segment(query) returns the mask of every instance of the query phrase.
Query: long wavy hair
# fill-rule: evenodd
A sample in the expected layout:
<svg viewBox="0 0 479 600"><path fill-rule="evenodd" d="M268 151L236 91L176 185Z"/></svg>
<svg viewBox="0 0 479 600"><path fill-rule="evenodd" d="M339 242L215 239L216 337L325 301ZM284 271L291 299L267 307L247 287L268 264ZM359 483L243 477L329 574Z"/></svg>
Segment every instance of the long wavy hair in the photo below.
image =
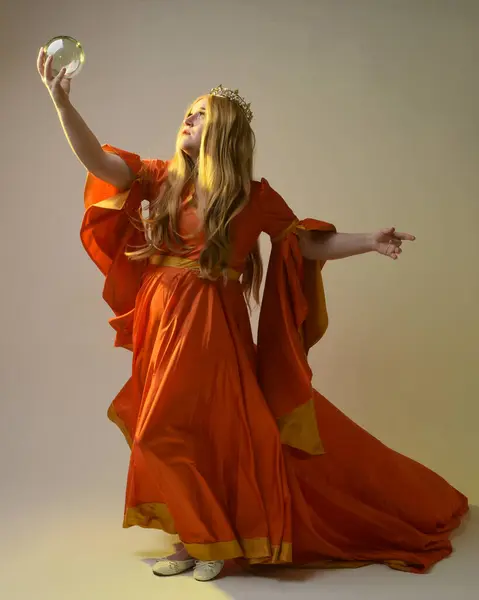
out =
<svg viewBox="0 0 479 600"><path fill-rule="evenodd" d="M181 128L178 135L175 154L168 167L168 176L162 186L158 197L150 203L148 218L140 214L141 224L146 234L146 246L126 254L133 260L145 259L166 248L170 251L187 253L190 247L178 232L179 209L182 197L189 191L195 193L197 208L205 236L205 245L199 257L200 277L211 280L226 277L232 250L230 236L231 221L243 210L249 200L252 177L255 140L253 131L242 109L235 103L225 98L208 95L197 99L187 111L186 118L191 112L191 108L201 99L206 98L206 114L198 160L194 162L181 148ZM247 258L242 278L243 289L248 303L251 297L258 303L263 270L258 242Z"/></svg>

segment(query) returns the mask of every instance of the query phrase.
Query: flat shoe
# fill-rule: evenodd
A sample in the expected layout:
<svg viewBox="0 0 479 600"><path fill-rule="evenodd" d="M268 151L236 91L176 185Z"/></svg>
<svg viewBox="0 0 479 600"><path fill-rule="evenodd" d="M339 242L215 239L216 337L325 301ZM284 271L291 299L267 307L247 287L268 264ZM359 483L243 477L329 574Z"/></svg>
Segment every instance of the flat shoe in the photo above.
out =
<svg viewBox="0 0 479 600"><path fill-rule="evenodd" d="M194 572L194 578L198 581L204 582L213 580L219 575L222 570L224 566L224 561L196 561L196 564Z"/></svg>
<svg viewBox="0 0 479 600"><path fill-rule="evenodd" d="M171 576L180 574L187 571L191 569L195 566L195 560L191 559L185 561L181 561L166 559L162 559L155 564L152 569L154 574L158 576Z"/></svg>

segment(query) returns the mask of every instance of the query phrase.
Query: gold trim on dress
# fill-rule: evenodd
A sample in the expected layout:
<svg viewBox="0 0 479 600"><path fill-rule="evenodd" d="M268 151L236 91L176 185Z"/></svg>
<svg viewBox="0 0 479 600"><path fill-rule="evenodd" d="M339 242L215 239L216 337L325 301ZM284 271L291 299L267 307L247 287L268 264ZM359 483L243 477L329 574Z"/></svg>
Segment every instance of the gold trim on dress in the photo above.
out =
<svg viewBox="0 0 479 600"><path fill-rule="evenodd" d="M318 428L314 399L312 398L307 402L299 406L291 412L277 420L278 427L280 432L281 443L305 452L311 455L319 455L324 454L324 448L320 436Z"/></svg>
<svg viewBox="0 0 479 600"><path fill-rule="evenodd" d="M190 555L200 560L230 560L240 558L244 558L251 564L278 564L291 562L292 556L292 545L289 543L284 543L280 546L271 546L270 541L266 538L259 538L257 539L243 539L224 542L218 542L206 544L194 544L184 543L185 548L187 549Z"/></svg>
<svg viewBox="0 0 479 600"><path fill-rule="evenodd" d="M150 264L160 266L187 269L199 272L200 266L198 261L178 256L158 254L152 255L149 260ZM242 274L228 267L227 272L227 276L229 280L238 281Z"/></svg>
<svg viewBox="0 0 479 600"><path fill-rule="evenodd" d="M227 541L208 543L203 544L182 542L190 555L199 560L228 560L243 558L252 564L275 564L290 563L292 559L292 543L284 542L277 546L272 546L269 538L254 538L252 539L238 539ZM124 519L123 528L135 526L152 529L160 529L171 535L177 535L173 519L167 506L161 503L145 503L127 509Z"/></svg>
<svg viewBox="0 0 479 600"><path fill-rule="evenodd" d="M129 189L125 191L91 205L93 207L121 211L125 205L126 201L131 190Z"/></svg>
<svg viewBox="0 0 479 600"><path fill-rule="evenodd" d="M132 508L127 508L124 518L123 527L128 528L134 526L151 529L159 529L174 536L177 532L175 528L174 521L166 505L159 503L144 503Z"/></svg>
<svg viewBox="0 0 479 600"><path fill-rule="evenodd" d="M302 342L306 353L323 337L328 328L329 320L326 303L324 285L322 275L322 269L324 265L321 261L315 261L304 259L304 267L303 292L308 305L308 309L306 317L301 329Z"/></svg>
<svg viewBox="0 0 479 600"><path fill-rule="evenodd" d="M291 543L283 542L279 545L272 545L268 538L239 539L227 541L201 544L184 542L178 538L183 543L189 554L198 560L223 560L244 559L251 567L272 566L279 566L305 569L314 568L330 569L357 568L374 564L385 564L394 569L408 572L413 571L415 565L409 564L401 560L338 560L330 559L313 561L305 564L293 564L293 548ZM144 528L159 529L171 535L177 535L173 519L166 505L159 503L146 503L127 509L123 527L139 526Z"/></svg>
<svg viewBox="0 0 479 600"><path fill-rule="evenodd" d="M307 303L308 309L304 322L298 328L297 332L307 360L308 351L324 334L328 326L328 317L321 270L323 266L322 261L313 261L303 258L304 273L301 283L302 291ZM305 452L311 455L321 455L325 453L324 447L319 432L314 397L311 397L307 402L299 406L291 412L277 419L278 426L282 443ZM305 226L298 220L294 220L280 235L272 239L273 244L283 241L291 234L296 234L298 230L306 230Z"/></svg>
<svg viewBox="0 0 479 600"><path fill-rule="evenodd" d="M132 439L127 429L125 424L119 417L115 410L113 403L109 406L108 413L107 412L108 419L116 425L120 430L124 436L130 448L132 447L133 443Z"/></svg>
<svg viewBox="0 0 479 600"><path fill-rule="evenodd" d="M294 231L298 228L304 229L303 227L299 225L300 221L296 219L284 230L277 236L271 239L271 243L276 243L281 241L285 238L291 233L296 232Z"/></svg>

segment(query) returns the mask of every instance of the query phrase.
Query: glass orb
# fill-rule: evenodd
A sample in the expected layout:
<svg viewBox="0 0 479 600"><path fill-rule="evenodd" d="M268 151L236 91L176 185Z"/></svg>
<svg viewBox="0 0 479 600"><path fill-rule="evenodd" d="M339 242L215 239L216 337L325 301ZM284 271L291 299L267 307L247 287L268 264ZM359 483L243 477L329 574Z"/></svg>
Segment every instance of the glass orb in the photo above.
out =
<svg viewBox="0 0 479 600"><path fill-rule="evenodd" d="M45 44L44 48L47 56L53 55L52 70L53 75L56 76L64 66L66 69L66 77L71 78L75 76L81 71L85 58L84 51L79 41L69 36L58 36L53 38Z"/></svg>

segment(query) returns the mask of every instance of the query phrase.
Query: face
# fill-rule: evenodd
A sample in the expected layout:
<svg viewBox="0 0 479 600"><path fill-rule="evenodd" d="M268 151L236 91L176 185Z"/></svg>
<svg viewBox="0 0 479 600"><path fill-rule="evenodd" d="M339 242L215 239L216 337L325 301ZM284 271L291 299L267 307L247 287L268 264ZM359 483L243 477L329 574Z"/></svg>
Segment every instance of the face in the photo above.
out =
<svg viewBox="0 0 479 600"><path fill-rule="evenodd" d="M198 158L206 115L207 100L204 98L197 101L192 107L188 115L185 119L182 127L180 131L180 148L194 160Z"/></svg>

